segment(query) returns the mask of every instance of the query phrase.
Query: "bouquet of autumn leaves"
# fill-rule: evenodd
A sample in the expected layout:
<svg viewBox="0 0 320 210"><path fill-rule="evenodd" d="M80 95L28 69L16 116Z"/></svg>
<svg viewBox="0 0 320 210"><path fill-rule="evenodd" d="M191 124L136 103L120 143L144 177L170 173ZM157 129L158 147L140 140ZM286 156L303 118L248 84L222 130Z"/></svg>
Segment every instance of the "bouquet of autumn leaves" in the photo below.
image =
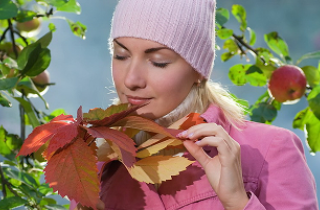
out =
<svg viewBox="0 0 320 210"><path fill-rule="evenodd" d="M45 180L53 190L58 192L61 196L66 196L85 206L95 209L99 198L99 178L97 165L98 161L102 161L106 163L115 160L121 161L125 166L132 177L138 181L155 184L163 181L170 180L172 176L177 175L193 162L184 157L170 155L168 156L158 155L159 151L179 148L183 148L182 141L174 136L180 131L188 128L193 125L205 122L198 114L193 113L175 123L168 128L163 127L151 120L133 114L140 106L128 108L128 104L122 104L111 106L105 110L98 108L92 109L87 113L82 114L82 106L78 110L76 120L70 115L59 115L46 124L41 125L35 128L25 141L17 156L23 155L27 156L45 146L42 156L47 160L47 164L45 168ZM150 139L137 147L132 137L140 131L145 131L154 134ZM103 140L103 144L97 148L96 139Z"/></svg>

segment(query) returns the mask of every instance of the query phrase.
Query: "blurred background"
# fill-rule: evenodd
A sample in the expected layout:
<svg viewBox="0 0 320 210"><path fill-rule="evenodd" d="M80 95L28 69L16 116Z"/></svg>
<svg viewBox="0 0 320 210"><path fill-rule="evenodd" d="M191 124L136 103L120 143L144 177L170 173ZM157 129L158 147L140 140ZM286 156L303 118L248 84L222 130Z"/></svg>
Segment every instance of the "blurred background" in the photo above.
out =
<svg viewBox="0 0 320 210"><path fill-rule="evenodd" d="M57 30L54 34L53 40L49 47L51 49L52 61L48 70L50 74L51 82L55 82L56 86L51 86L44 97L50 105L49 113L58 108L63 108L67 113L75 116L78 108L82 106L84 112L96 107L107 108L111 103L111 99L115 97L110 71L110 56L108 42L112 13L118 0L78 0L82 8L82 15L67 14L66 16L75 21L79 21L87 26L86 40L83 40L73 35L65 21L57 19L53 20ZM272 0L266 1L248 0L244 1L236 0L225 1L221 0L217 2L217 7L223 7L230 10L233 4L240 4L246 8L248 25L257 33L257 42L255 46L267 47L264 42L263 35L272 31L277 31L282 38L288 43L291 57L295 60L305 53L320 50L320 0L312 0L301 1L295 0ZM224 50L216 51L217 57L211 79L222 84L238 97L248 100L250 104L254 103L260 95L265 92L266 87L257 88L245 85L241 87L235 86L229 81L228 71L231 66L240 62L246 64L247 60L236 57L224 63L219 59ZM307 106L307 102L304 98L294 105L283 105L274 124L291 130L300 137L304 145L308 164L316 179L318 187L318 198L320 201L320 154L311 155L306 145L304 132L292 128L292 121L296 113ZM19 133L19 117L17 104L13 104L14 108L0 108L0 123L11 133ZM232 16L226 27L238 30L239 25ZM37 108L41 110L45 109L43 102L39 98L34 98L34 102ZM309 65L318 66L318 60L307 60L302 62L300 66ZM43 22L40 36L48 31L47 23ZM222 42L217 39L217 44L221 46Z"/></svg>

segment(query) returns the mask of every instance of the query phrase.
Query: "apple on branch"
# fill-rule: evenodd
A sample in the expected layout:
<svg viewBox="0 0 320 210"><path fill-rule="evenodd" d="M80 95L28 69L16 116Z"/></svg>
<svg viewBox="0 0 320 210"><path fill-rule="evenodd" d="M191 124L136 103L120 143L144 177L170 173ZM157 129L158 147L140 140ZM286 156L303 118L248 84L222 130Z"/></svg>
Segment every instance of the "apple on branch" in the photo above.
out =
<svg viewBox="0 0 320 210"><path fill-rule="evenodd" d="M296 66L292 65L285 65L280 67L273 72L269 81L268 88L269 92L275 99L276 100L282 103L293 103L298 101L304 94L306 90L307 81L304 73L302 69Z"/></svg>

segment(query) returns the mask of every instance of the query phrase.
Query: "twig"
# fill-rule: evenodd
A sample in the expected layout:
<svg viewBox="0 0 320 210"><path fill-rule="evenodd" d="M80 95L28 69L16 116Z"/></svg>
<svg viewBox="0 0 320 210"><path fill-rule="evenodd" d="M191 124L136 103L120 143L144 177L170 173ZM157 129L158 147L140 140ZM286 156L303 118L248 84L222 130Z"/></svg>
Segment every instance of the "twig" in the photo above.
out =
<svg viewBox="0 0 320 210"><path fill-rule="evenodd" d="M6 34L9 29L9 27L7 27L3 33L0 39L0 44L4 39Z"/></svg>
<svg viewBox="0 0 320 210"><path fill-rule="evenodd" d="M5 179L4 175L1 164L0 167L0 174L2 182L2 188L3 186L2 192L4 197L6 197L7 194L6 193L5 186L7 186L10 191L17 197L19 197L17 193L12 189L11 184L7 179Z"/></svg>
<svg viewBox="0 0 320 210"><path fill-rule="evenodd" d="M260 56L259 55L258 51L250 46L250 45L245 42L242 37L236 36L238 35L233 34L232 37L239 43L243 46L250 50L251 51L260 58L263 63L265 63L265 60ZM240 50L243 52L241 49Z"/></svg>
<svg viewBox="0 0 320 210"><path fill-rule="evenodd" d="M8 22L10 30L11 42L12 40L14 55L15 53L16 58L18 58L18 52L16 48L16 45L14 37L14 31L11 20L9 19L8 18Z"/></svg>
<svg viewBox="0 0 320 210"><path fill-rule="evenodd" d="M23 142L25 139L25 116L24 117L25 112L23 107L20 103L19 105L20 117L20 136Z"/></svg>
<svg viewBox="0 0 320 210"><path fill-rule="evenodd" d="M19 33L18 31L14 30L15 35L16 33L21 39L22 37L22 39L28 47L29 44L27 40L27 38L26 38Z"/></svg>

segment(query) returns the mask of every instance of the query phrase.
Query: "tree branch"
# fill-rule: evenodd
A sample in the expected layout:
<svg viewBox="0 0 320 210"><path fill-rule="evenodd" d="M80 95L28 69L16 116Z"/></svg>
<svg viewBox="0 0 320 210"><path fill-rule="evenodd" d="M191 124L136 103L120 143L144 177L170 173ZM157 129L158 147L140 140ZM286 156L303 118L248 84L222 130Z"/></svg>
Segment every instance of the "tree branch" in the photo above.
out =
<svg viewBox="0 0 320 210"><path fill-rule="evenodd" d="M4 39L6 34L9 29L9 27L7 27L3 33L0 39L0 44Z"/></svg>
<svg viewBox="0 0 320 210"><path fill-rule="evenodd" d="M17 193L12 189L11 184L7 179L5 179L4 175L1 164L0 166L0 173L2 184L3 189L2 190L3 195L5 198L7 194L6 193L5 186L7 186L10 191L17 197L19 197Z"/></svg>

